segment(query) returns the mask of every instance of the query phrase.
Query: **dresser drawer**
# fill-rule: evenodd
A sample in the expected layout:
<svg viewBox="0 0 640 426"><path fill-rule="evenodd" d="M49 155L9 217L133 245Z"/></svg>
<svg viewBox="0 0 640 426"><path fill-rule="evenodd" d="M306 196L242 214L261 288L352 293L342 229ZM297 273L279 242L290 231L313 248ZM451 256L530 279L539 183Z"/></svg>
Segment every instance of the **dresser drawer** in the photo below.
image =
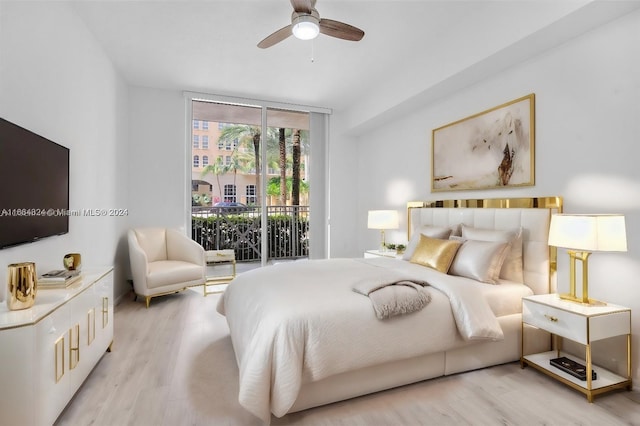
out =
<svg viewBox="0 0 640 426"><path fill-rule="evenodd" d="M557 335L583 344L587 344L587 318L567 311L524 299L523 302L523 322L530 325L540 328Z"/></svg>

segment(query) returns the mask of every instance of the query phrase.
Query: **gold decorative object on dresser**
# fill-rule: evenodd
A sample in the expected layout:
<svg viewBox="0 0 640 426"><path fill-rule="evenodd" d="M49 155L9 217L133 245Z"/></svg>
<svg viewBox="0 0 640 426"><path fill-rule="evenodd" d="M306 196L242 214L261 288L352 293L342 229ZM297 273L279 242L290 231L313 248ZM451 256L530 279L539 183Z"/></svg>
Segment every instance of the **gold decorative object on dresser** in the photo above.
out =
<svg viewBox="0 0 640 426"><path fill-rule="evenodd" d="M16 310L27 309L34 305L37 289L37 282L36 265L32 262L23 262L8 265L8 276L7 280L8 284L7 307L11 310Z"/></svg>
<svg viewBox="0 0 640 426"><path fill-rule="evenodd" d="M3 391L0 400L0 423L8 425L52 425L88 375L111 345L113 340L113 269L109 267L83 270L81 281L67 288L51 289L39 293L32 308L18 310L10 310L4 306L0 306L0 373Z"/></svg>
<svg viewBox="0 0 640 426"><path fill-rule="evenodd" d="M81 254L79 253L69 253L64 256L63 261L64 268L71 271L75 270L79 270L81 267Z"/></svg>
<svg viewBox="0 0 640 426"><path fill-rule="evenodd" d="M631 357L631 309L611 304L603 305L578 304L560 298L557 293L523 297L522 322L522 346L521 367L529 365L573 388L585 394L589 402L593 402L594 396L616 389L625 388L630 391L632 386ZM608 339L617 336L626 336L626 376L592 364L592 344L597 341ZM527 325L552 333L554 342L554 350L533 354L525 354ZM551 365L550 361L565 356L585 367L584 381ZM584 359L564 352L562 346L562 339L568 339L585 347ZM592 378L595 370L596 378Z"/></svg>

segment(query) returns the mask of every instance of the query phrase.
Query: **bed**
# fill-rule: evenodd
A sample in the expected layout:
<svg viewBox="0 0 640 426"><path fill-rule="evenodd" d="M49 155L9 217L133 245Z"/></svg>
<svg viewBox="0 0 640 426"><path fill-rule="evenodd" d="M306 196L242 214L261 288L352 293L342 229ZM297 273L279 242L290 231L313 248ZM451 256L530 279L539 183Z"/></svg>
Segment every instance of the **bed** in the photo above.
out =
<svg viewBox="0 0 640 426"><path fill-rule="evenodd" d="M437 377L519 360L522 349L521 297L555 291L555 249L547 245L550 214L562 212L562 199L558 197L534 198L411 202L407 204L408 246L403 258L369 258L308 260L276 264L241 274L231 282L219 301L217 310L226 317L239 370L239 403L266 423L276 416ZM402 288L402 295L418 292L423 302L414 312L380 310L372 294L389 295ZM549 334L528 329L527 352L549 350ZM374 288L374 293L362 292L362 288Z"/></svg>

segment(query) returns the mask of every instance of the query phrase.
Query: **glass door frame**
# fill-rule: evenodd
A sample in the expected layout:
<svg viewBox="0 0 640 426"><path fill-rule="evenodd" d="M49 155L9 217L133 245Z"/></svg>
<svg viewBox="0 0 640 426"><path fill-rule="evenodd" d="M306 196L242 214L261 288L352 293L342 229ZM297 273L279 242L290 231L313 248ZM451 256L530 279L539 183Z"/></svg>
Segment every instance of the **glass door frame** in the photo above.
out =
<svg viewBox="0 0 640 426"><path fill-rule="evenodd" d="M187 165L185 173L185 183L186 223L191 227L191 162L193 121L193 101L200 101L211 102L248 107L261 108L261 139L260 143L261 157L261 181L266 183L267 175L267 170L266 166L267 156L265 137L267 133L267 122L268 110L275 109L311 113L331 114L331 109L326 108L252 99L219 95L190 92L184 92L185 102L185 154ZM268 238L261 238L261 266L265 266L268 261ZM262 208L261 217L261 229L266 231L268 224L267 208ZM267 196L266 185L261 185L261 193L257 194L261 201L261 206L266 207Z"/></svg>

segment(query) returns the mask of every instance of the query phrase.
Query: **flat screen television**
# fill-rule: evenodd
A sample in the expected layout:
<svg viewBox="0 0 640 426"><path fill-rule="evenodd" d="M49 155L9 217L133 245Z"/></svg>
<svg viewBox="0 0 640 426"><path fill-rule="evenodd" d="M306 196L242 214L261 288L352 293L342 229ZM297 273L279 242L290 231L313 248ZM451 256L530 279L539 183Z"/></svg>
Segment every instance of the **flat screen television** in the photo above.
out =
<svg viewBox="0 0 640 426"><path fill-rule="evenodd" d="M68 233L69 227L69 149L10 122L0 118L0 249L31 242L47 237Z"/></svg>

